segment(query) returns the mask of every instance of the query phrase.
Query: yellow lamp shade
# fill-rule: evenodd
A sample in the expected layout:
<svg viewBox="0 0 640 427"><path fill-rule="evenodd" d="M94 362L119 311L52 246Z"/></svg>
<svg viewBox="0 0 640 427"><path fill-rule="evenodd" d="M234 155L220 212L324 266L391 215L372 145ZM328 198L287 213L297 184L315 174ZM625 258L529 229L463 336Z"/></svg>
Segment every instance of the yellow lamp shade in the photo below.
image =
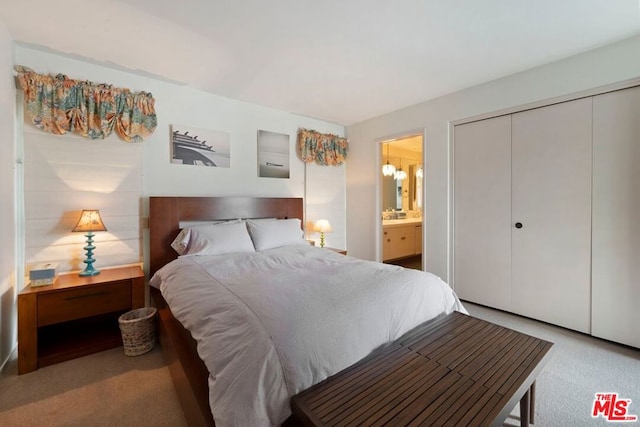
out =
<svg viewBox="0 0 640 427"><path fill-rule="evenodd" d="M103 222L99 212L99 210L82 210L81 216L76 225L72 231L75 232L103 231L107 231L106 227Z"/></svg>
<svg viewBox="0 0 640 427"><path fill-rule="evenodd" d="M314 224L314 231L318 232L327 233L332 232L332 227L327 219L318 219Z"/></svg>

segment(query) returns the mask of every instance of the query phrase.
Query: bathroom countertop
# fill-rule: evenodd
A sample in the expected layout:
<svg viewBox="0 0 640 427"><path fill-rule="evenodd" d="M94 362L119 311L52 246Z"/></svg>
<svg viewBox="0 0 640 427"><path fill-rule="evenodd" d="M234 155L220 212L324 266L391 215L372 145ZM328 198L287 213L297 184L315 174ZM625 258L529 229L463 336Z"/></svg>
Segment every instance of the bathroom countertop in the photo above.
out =
<svg viewBox="0 0 640 427"><path fill-rule="evenodd" d="M397 226L415 224L421 224L422 222L422 217L415 218L411 217L411 218L402 219L398 219L384 220L382 222L383 226Z"/></svg>

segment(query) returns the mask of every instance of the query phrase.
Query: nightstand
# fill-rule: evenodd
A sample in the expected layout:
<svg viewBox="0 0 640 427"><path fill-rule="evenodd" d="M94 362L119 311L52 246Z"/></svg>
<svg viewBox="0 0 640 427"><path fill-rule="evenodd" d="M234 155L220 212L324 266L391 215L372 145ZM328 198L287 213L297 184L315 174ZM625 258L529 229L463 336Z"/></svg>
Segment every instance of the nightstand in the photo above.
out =
<svg viewBox="0 0 640 427"><path fill-rule="evenodd" d="M329 250L343 255L347 255L347 251L342 249L334 248L325 246L323 249Z"/></svg>
<svg viewBox="0 0 640 427"><path fill-rule="evenodd" d="M88 277L81 277L76 273L60 274L53 285L35 287L27 286L18 296L18 373L21 374L33 371L41 367L115 347L123 345L117 318L122 314L132 309L143 307L145 302L145 275L139 266L129 266L102 270L99 275Z"/></svg>

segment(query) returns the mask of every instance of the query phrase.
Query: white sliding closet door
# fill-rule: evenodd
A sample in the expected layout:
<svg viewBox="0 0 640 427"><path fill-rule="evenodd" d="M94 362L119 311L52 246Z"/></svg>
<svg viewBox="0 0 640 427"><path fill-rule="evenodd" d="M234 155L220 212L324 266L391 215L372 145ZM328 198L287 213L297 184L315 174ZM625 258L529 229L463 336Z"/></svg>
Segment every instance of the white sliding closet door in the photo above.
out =
<svg viewBox="0 0 640 427"><path fill-rule="evenodd" d="M503 116L455 126L454 133L454 288L460 298L505 310L510 310L511 300L511 232L510 228L511 194L511 116Z"/></svg>
<svg viewBox="0 0 640 427"><path fill-rule="evenodd" d="M593 296L592 313L592 335L640 348L640 224L640 86L594 97L593 236L592 287Z"/></svg>
<svg viewBox="0 0 640 427"><path fill-rule="evenodd" d="M518 113L512 115L512 305L513 312L586 333L590 331L591 183L592 149L592 99L586 98Z"/></svg>

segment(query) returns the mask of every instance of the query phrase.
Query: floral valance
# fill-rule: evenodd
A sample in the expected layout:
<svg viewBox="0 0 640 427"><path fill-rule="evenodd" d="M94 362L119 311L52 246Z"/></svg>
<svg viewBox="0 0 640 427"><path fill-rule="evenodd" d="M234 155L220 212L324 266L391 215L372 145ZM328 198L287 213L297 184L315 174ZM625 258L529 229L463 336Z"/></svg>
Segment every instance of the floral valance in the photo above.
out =
<svg viewBox="0 0 640 427"><path fill-rule="evenodd" d="M25 94L25 111L35 126L45 131L61 135L71 131L91 139L107 138L113 131L123 140L136 142L153 133L157 125L156 115L154 105L155 101L151 94L146 92L133 92L125 88L117 88L107 84L98 84L88 81L73 80L62 74L56 76L39 74L24 66L16 66L17 78Z"/></svg>
<svg viewBox="0 0 640 427"><path fill-rule="evenodd" d="M324 134L311 130L303 129L299 129L298 134L298 141L297 145L300 158L306 163L315 162L323 166L332 165L336 166L342 164L346 159L348 151L348 141L346 138L331 134Z"/></svg>

